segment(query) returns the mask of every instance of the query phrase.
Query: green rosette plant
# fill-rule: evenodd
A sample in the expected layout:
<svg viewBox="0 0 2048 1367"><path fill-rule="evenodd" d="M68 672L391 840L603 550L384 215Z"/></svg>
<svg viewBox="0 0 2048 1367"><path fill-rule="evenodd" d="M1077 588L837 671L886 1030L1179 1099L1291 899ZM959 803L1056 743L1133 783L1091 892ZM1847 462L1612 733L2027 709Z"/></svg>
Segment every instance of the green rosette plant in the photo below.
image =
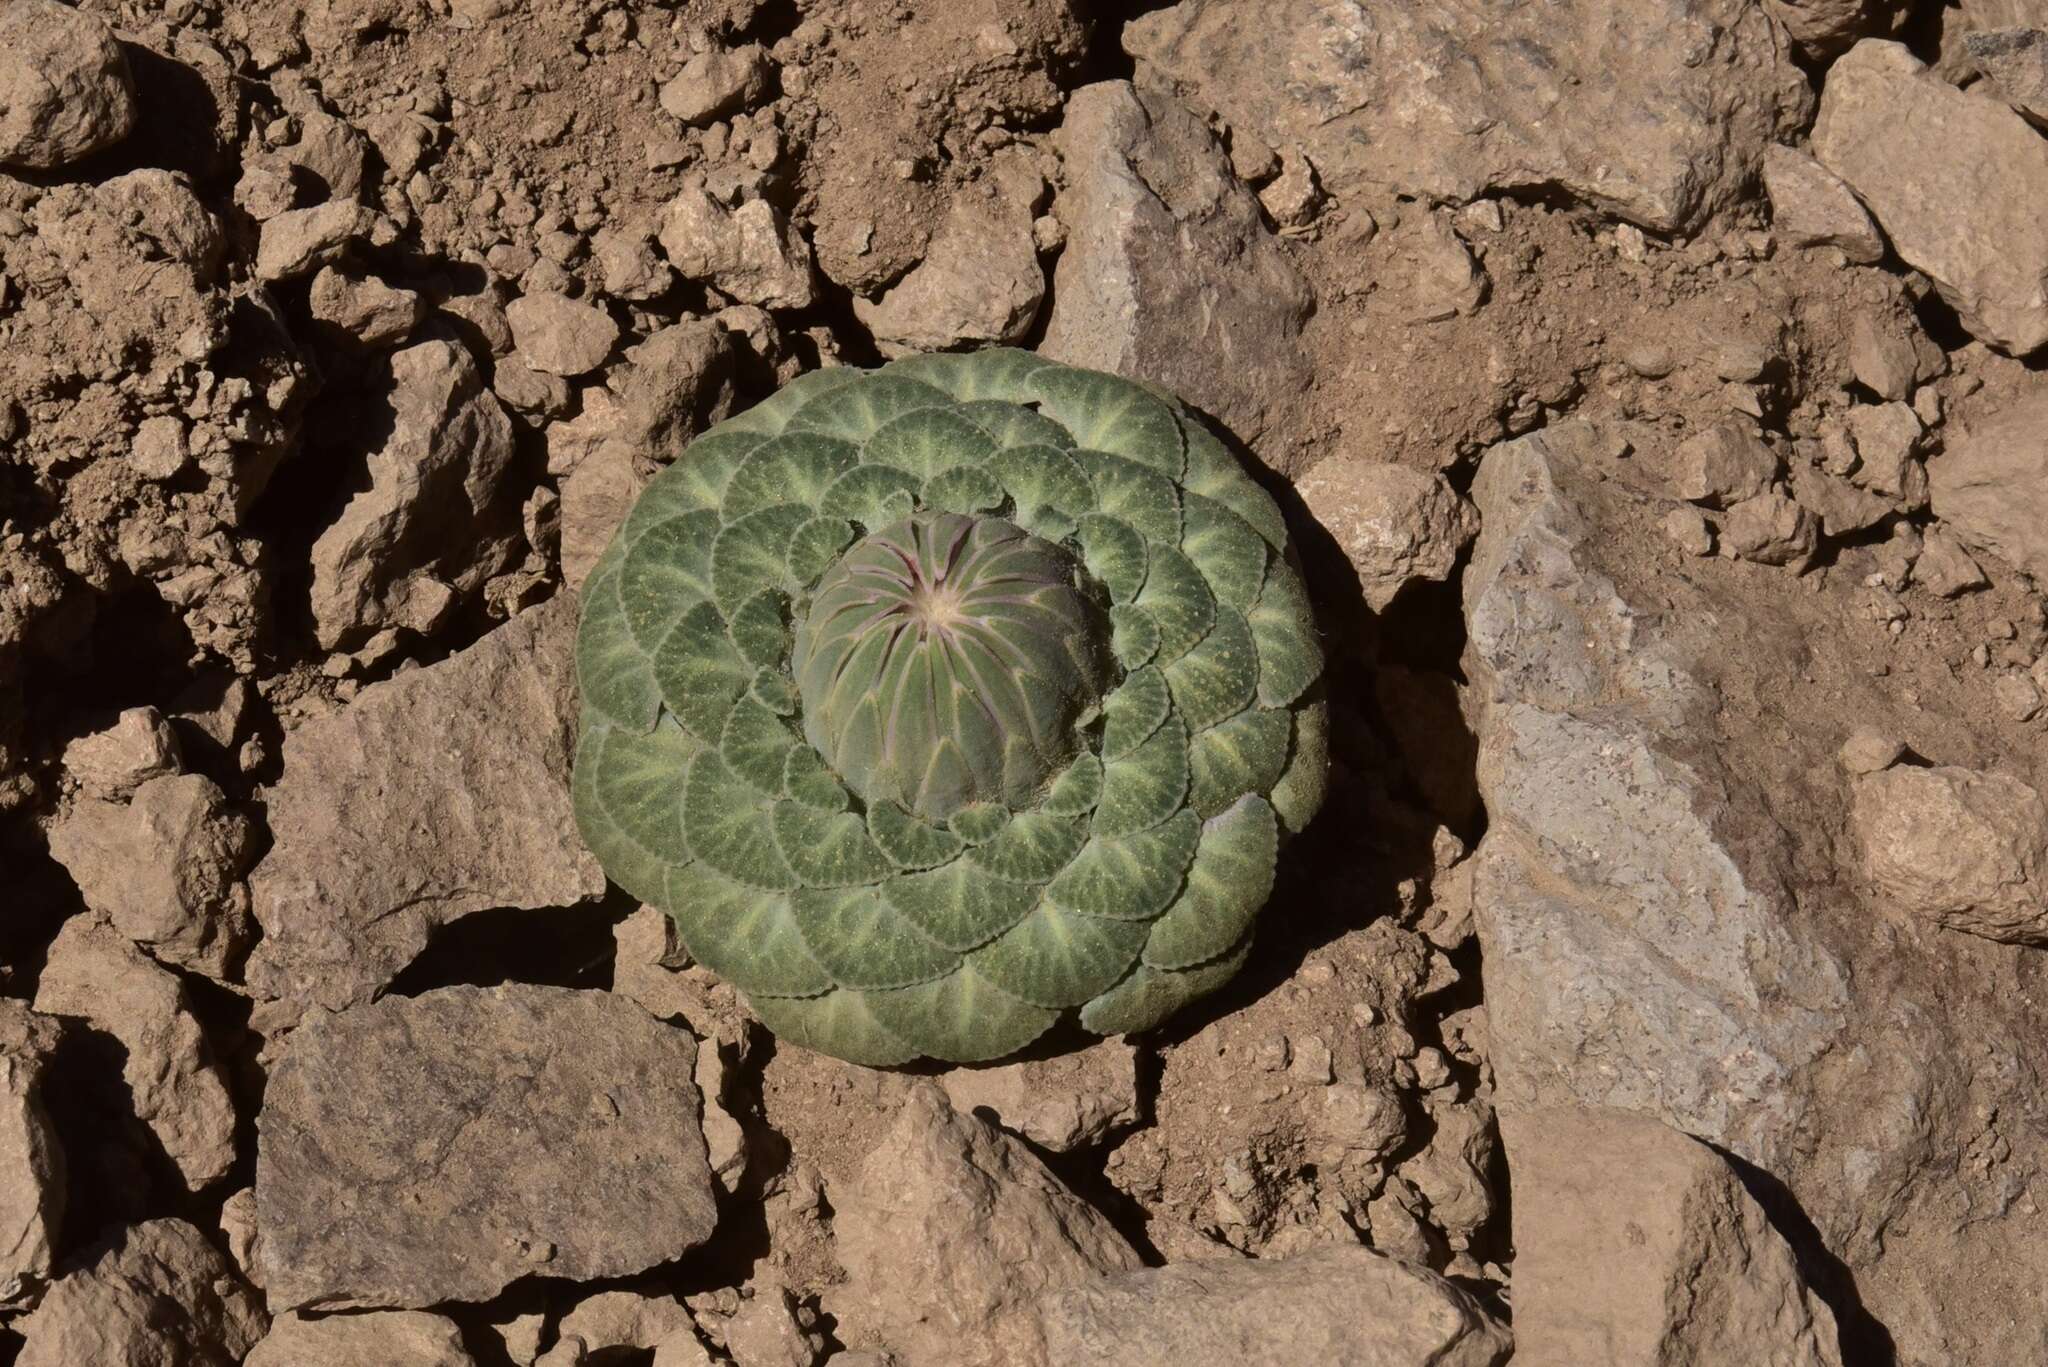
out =
<svg viewBox="0 0 2048 1367"><path fill-rule="evenodd" d="M1117 377L999 349L813 372L694 440L645 490L584 586L577 663L584 709L573 777L578 826L616 884L671 914L691 955L743 991L756 1014L783 1038L865 1065L994 1059L1024 1047L1066 1015L1101 1035L1146 1029L1230 979L1245 959L1283 841L1319 808L1328 774L1321 654L1281 513L1224 446L1171 397Z"/></svg>

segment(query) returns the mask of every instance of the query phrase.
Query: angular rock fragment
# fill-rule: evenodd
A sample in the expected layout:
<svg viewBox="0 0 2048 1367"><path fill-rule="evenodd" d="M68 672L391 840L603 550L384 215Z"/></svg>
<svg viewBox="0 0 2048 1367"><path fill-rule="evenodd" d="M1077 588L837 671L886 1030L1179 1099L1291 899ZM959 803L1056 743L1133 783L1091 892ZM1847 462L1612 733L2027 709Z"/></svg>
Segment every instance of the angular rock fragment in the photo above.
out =
<svg viewBox="0 0 2048 1367"><path fill-rule="evenodd" d="M1896 767L1857 778L1852 791L1850 832L1863 872L1882 895L1909 912L1948 928L2011 943L2048 944L2048 806L2033 787L2008 774L1951 767Z"/></svg>
<svg viewBox="0 0 2048 1367"><path fill-rule="evenodd" d="M1922 552L1913 567L1913 581L1940 597L1952 598L1971 590L1987 586L1988 582L1980 567L1964 548L1959 539L1943 527L1937 526L1928 529L1924 537Z"/></svg>
<svg viewBox="0 0 2048 1367"><path fill-rule="evenodd" d="M1141 1118L1137 1073L1137 1051L1122 1038L1111 1038L1076 1053L988 1068L953 1069L940 1080L955 1110L963 1112L989 1111L1000 1125L1053 1152L1066 1152L1104 1142L1116 1130L1138 1124Z"/></svg>
<svg viewBox="0 0 2048 1367"><path fill-rule="evenodd" d="M708 1237L717 1215L697 1117L693 1039L612 994L513 984L495 988L456 987L379 1002L311 1020L287 1037L271 1076L258 1126L258 1257L271 1305L284 1308L405 1307L488 1299L517 1277L534 1274L578 1280L627 1275L679 1256Z"/></svg>
<svg viewBox="0 0 2048 1367"><path fill-rule="evenodd" d="M741 302L773 309L807 308L816 298L816 285L810 248L781 212L765 200L753 199L729 209L700 184L690 184L668 203L662 215L659 239L668 260L684 278L710 284Z"/></svg>
<svg viewBox="0 0 2048 1367"><path fill-rule="evenodd" d="M967 345L1007 344L1023 339L1035 323L1045 296L1045 282L1032 229L1046 187L1027 154L1016 152L997 157L981 181L960 193L919 264L874 302L856 298L855 313L885 348L900 351L945 350Z"/></svg>
<svg viewBox="0 0 2048 1367"><path fill-rule="evenodd" d="M652 225L642 224L631 227L608 227L599 230L592 239L591 250L600 272L604 292L611 297L629 301L643 301L657 297L669 288L674 276L659 252L655 233Z"/></svg>
<svg viewBox="0 0 2048 1367"><path fill-rule="evenodd" d="M602 893L603 875L575 833L569 802L575 604L565 595L519 615L451 659L369 686L342 712L299 725L284 741L283 780L266 795L273 846L251 875L252 905L266 937L249 958L248 980L258 994L337 1009L370 998L425 946L434 927L487 908L565 905Z"/></svg>
<svg viewBox="0 0 2048 1367"><path fill-rule="evenodd" d="M235 1367L264 1334L268 1322L260 1300L198 1229L181 1219L159 1219L117 1229L109 1239L83 1252L51 1287L36 1310L12 1326L26 1338L16 1367L80 1367L84 1364L176 1364L180 1367Z"/></svg>
<svg viewBox="0 0 2048 1367"><path fill-rule="evenodd" d="M350 645L384 627L405 627L425 634L457 603L503 567L517 533L497 497L513 451L512 426L464 348L435 339L395 352L387 360L393 421L380 447L368 455L369 487L356 495L314 544L311 597L316 636L327 649Z"/></svg>
<svg viewBox="0 0 2048 1367"><path fill-rule="evenodd" d="M1130 21L1122 37L1146 84L1167 83L1273 147L1302 147L1338 199L1375 192L1463 203L1491 190L1556 186L1651 230L1682 233L1746 193L1766 147L1803 127L1811 98L1775 23L1745 0L1655 0L1627 5L1585 0L1507 6L1459 0L1365 7L1350 0L1286 0L1249 9L1223 0L1183 0Z"/></svg>
<svg viewBox="0 0 2048 1367"><path fill-rule="evenodd" d="M311 1320L293 1312L278 1317L244 1362L242 1367L368 1367L372 1364L409 1367L474 1367L475 1360L465 1347L459 1326L441 1315L405 1310L326 1316Z"/></svg>
<svg viewBox="0 0 2048 1367"><path fill-rule="evenodd" d="M1662 457L1661 466L1671 493L1684 500L1724 508L1768 491L1779 471L1779 456L1745 423L1727 419L1686 438Z"/></svg>
<svg viewBox="0 0 2048 1367"><path fill-rule="evenodd" d="M1993 92L2037 126L2048 125L2048 31L2038 27L2016 27L1967 32L1963 39L1963 50L1971 65L1985 76ZM2048 22L2048 13L2040 18Z"/></svg>
<svg viewBox="0 0 2048 1367"><path fill-rule="evenodd" d="M838 1309L843 1336L886 1344L906 1367L1003 1367L1037 1360L1035 1300L1043 1292L1138 1267L1138 1257L1103 1216L1065 1188L1022 1143L972 1116L954 1112L936 1084L916 1083L904 1098L901 1116L848 1190L833 1192L837 1254L852 1280Z"/></svg>
<svg viewBox="0 0 2048 1367"><path fill-rule="evenodd" d="M1860 37L1891 32L1905 22L1913 6L1905 0L1766 0L1766 6L1794 41L1811 55L1826 56L1839 51Z"/></svg>
<svg viewBox="0 0 2048 1367"><path fill-rule="evenodd" d="M1924 430L1915 412L1905 403L1896 402L1874 405L1858 405L1850 409L1846 419L1860 461L1850 477L1861 486L1892 497L1907 509L1925 506L1928 496L1928 477L1916 451Z"/></svg>
<svg viewBox="0 0 2048 1367"><path fill-rule="evenodd" d="M1885 400L1898 401L1909 397L1916 381L1919 367L1917 351L1910 339L1882 328L1870 314L1858 314L1851 326L1849 360L1855 379Z"/></svg>
<svg viewBox="0 0 2048 1367"><path fill-rule="evenodd" d="M396 345L409 338L425 317L426 305L417 291L395 288L373 277L353 275L329 266L317 273L310 291L310 310L315 319L332 327L353 345L375 350Z"/></svg>
<svg viewBox="0 0 2048 1367"><path fill-rule="evenodd" d="M1308 287L1261 220L1259 202L1232 174L1226 154L1199 119L1166 94L1107 81L1074 92L1054 141L1067 167L1068 183L1054 207L1070 233L1055 272L1054 304L1039 353L1064 363L1103 369L1163 385L1215 418L1244 441L1256 444L1307 385L1310 371L1298 338L1314 303ZM1269 441L1263 457L1287 471L1289 455Z"/></svg>
<svg viewBox="0 0 2048 1367"><path fill-rule="evenodd" d="M42 1100L51 1056L59 1032L58 1023L13 1000L0 1000L0 1313L27 1308L49 1276L66 1199L66 1171L62 1146Z"/></svg>
<svg viewBox="0 0 2048 1367"><path fill-rule="evenodd" d="M685 62L680 72L661 88L659 99L662 109L688 126L700 126L730 115L759 101L768 88L769 64L764 49L757 43L730 49L717 48L695 54Z"/></svg>
<svg viewBox="0 0 2048 1367"><path fill-rule="evenodd" d="M1812 512L1778 489L1774 489L1731 505L1720 524L1720 541L1725 554L1763 564L1804 567L1816 550L1818 523Z"/></svg>
<svg viewBox="0 0 2048 1367"><path fill-rule="evenodd" d="M619 328L607 312L597 305L556 294L528 294L512 301L505 309L518 353L533 370L571 378L588 373L602 364L618 340Z"/></svg>
<svg viewBox="0 0 2048 1367"><path fill-rule="evenodd" d="M89 795L110 799L126 799L145 781L177 773L180 759L176 733L155 707L124 709L112 726L73 741L63 750L64 771Z"/></svg>
<svg viewBox="0 0 2048 1367"><path fill-rule="evenodd" d="M688 1308L672 1296L651 1295L630 1291L605 1291L582 1298L561 1317L557 1332L559 1338L579 1337L589 1350L625 1349L652 1350L665 1341L684 1334L695 1336L695 1324Z"/></svg>
<svg viewBox="0 0 2048 1367"><path fill-rule="evenodd" d="M119 931L160 961L223 979L254 932L240 878L254 849L255 832L247 817L229 807L219 787L200 774L153 778L139 786L127 806L95 799L79 802L49 830L50 852L71 874L90 908L105 915Z"/></svg>
<svg viewBox="0 0 2048 1367"><path fill-rule="evenodd" d="M36 1009L47 1014L79 1017L120 1043L126 1108L147 1128L190 1190L196 1192L225 1176L234 1163L236 1114L228 1088L190 1005L184 985L175 974L152 961L107 922L87 913L68 920L49 949L35 999Z"/></svg>
<svg viewBox="0 0 2048 1367"><path fill-rule="evenodd" d="M1847 184L1810 154L1793 148L1775 145L1766 150L1762 164L1763 183L1772 208L1772 230L1791 245L1804 248L1824 246L1838 248L1849 261L1869 265L1884 259L1885 242L1867 211Z"/></svg>
<svg viewBox="0 0 2048 1367"><path fill-rule="evenodd" d="M1896 510L1893 502L1802 462L1794 461L1790 475L1790 483L1794 498L1819 519L1820 529L1828 536L1839 537L1869 528L1894 515Z"/></svg>
<svg viewBox="0 0 2048 1367"><path fill-rule="evenodd" d="M1970 549L1995 555L2040 583L2048 584L2048 389L2037 390L1948 440L1947 449L1927 470L1932 506L1943 527Z"/></svg>
<svg viewBox="0 0 2048 1367"><path fill-rule="evenodd" d="M1866 39L1830 67L1812 140L1814 154L1856 191L1906 262L1927 274L1973 336L2018 356L2048 343L2048 218L2037 210L2048 194L2048 141L2007 105L1988 96L1956 90L1896 43Z"/></svg>
<svg viewBox="0 0 2048 1367"><path fill-rule="evenodd" d="M53 0L14 0L0 11L0 164L40 171L55 170L123 139L134 126L137 110L134 82L125 55L107 23L96 15Z"/></svg>
<svg viewBox="0 0 2048 1367"><path fill-rule="evenodd" d="M1515 1362L1533 1367L1576 1367L1589 1363L1767 1363L1793 1367L1841 1367L1834 1315L1803 1281L1793 1253L1726 1161L1705 1145L1653 1119L1610 1109L1544 1109L1501 1117L1515 1184Z"/></svg>
<svg viewBox="0 0 2048 1367"><path fill-rule="evenodd" d="M1493 1367L1508 1360L1513 1337L1465 1292L1425 1269L1361 1246L1336 1245L1281 1259L1181 1263L1077 1283L1046 1294L1039 1309L1049 1361L1064 1367L1181 1367L1211 1363L1248 1367L1293 1367L1305 1363L1432 1364L1436 1367Z"/></svg>
<svg viewBox="0 0 2048 1367"><path fill-rule="evenodd" d="M1405 217L1392 242L1388 274L1396 289L1401 319L1412 324L1440 322L1476 311L1486 290L1486 275L1443 215L1414 214Z"/></svg>
<svg viewBox="0 0 2048 1367"><path fill-rule="evenodd" d="M282 211L261 223L254 273L267 283L302 277L338 258L352 242L370 236L377 220L372 211L352 201L336 199L314 207Z"/></svg>
<svg viewBox="0 0 2048 1367"><path fill-rule="evenodd" d="M805 1331L797 1318L793 1299L787 1287L774 1283L756 1287L755 1292L724 1325L725 1349L739 1367L812 1367L818 1355L818 1337Z"/></svg>
<svg viewBox="0 0 2048 1367"><path fill-rule="evenodd" d="M1296 486L1310 514L1329 532L1356 571L1368 605L1376 611L1384 609L1407 583L1415 579L1445 580L1479 528L1474 508L1440 476L1390 463L1336 456L1318 463Z"/></svg>

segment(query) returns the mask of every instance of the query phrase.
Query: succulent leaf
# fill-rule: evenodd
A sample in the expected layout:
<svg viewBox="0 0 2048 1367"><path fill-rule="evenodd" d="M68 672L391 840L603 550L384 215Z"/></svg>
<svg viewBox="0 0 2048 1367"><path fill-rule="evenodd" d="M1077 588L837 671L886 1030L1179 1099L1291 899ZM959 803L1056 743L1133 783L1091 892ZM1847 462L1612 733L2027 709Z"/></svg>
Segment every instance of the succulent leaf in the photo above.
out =
<svg viewBox="0 0 2048 1367"><path fill-rule="evenodd" d="M745 993L756 1014L787 1040L877 1067L925 1056L968 1062L1014 1053L1066 1015L1098 1033L1148 1029L1236 973L1272 887L1281 842L1313 817L1327 785L1328 741L1320 645L1280 511L1213 431L1156 388L1007 349L813 372L691 442L648 486L586 582L576 663L585 706L572 783L578 827L615 882L672 915L693 955Z"/></svg>

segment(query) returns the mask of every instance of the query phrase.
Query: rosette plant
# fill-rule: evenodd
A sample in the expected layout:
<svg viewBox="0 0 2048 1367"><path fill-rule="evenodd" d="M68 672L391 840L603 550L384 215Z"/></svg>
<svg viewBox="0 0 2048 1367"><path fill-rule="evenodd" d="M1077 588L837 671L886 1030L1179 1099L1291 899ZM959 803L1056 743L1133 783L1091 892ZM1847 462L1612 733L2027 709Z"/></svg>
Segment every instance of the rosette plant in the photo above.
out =
<svg viewBox="0 0 2048 1367"><path fill-rule="evenodd" d="M1243 962L1284 841L1317 811L1328 771L1321 654L1280 511L1221 443L1170 397L1111 375L1062 366L1013 349L812 372L696 439L643 493L585 585L577 658L583 708L574 779L579 828L615 883L671 914L691 955L742 990L757 1015L784 1038L862 1064L995 1059L1027 1045L1065 1015L1103 1035L1146 1029L1229 979Z"/></svg>

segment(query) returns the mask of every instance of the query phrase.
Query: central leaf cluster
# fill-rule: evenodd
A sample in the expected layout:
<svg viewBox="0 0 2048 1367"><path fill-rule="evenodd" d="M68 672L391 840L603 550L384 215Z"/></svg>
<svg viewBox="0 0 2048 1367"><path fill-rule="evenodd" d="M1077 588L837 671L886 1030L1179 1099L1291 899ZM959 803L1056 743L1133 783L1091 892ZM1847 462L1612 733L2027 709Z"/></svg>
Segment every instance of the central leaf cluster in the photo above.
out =
<svg viewBox="0 0 2048 1367"><path fill-rule="evenodd" d="M1113 671L1106 614L1081 587L1081 569L1069 553L1000 518L927 511L860 540L825 573L795 634L791 663L802 704L804 736L864 802L897 801L927 820L943 822L964 806L985 801L1023 810L1034 805L1049 780L1082 749L1075 724L1094 718Z"/></svg>

